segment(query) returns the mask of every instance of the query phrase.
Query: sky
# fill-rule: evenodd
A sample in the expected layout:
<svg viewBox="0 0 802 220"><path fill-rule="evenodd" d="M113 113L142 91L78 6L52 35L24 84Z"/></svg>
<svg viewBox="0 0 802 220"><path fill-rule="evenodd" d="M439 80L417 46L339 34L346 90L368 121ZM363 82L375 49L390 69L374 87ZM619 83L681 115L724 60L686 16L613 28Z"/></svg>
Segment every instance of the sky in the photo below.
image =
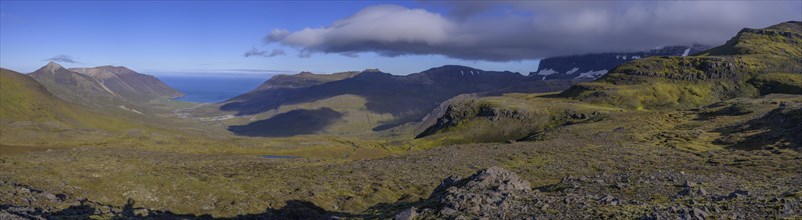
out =
<svg viewBox="0 0 802 220"><path fill-rule="evenodd" d="M464 65L486 70L507 70L526 74L536 70L539 60L546 57L590 53L646 50L662 46L699 44L720 45L744 27L760 28L788 20L802 20L802 1L459 1L182 1L0 1L0 67L26 73L31 72L51 61L55 61L67 67L82 67L108 65L125 66L140 72L158 75L183 74L240 76L301 72L328 73L376 68L392 74L403 75L449 64Z"/></svg>

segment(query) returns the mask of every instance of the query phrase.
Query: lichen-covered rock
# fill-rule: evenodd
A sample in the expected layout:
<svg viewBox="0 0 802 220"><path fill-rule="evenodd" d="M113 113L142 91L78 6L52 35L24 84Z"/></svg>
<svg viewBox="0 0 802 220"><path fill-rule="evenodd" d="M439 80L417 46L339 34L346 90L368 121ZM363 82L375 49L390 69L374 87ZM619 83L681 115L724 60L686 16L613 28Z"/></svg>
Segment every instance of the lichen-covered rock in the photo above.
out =
<svg viewBox="0 0 802 220"><path fill-rule="evenodd" d="M499 167L493 167L480 171L467 178L458 180L454 177L446 178L434 191L429 199L431 206L435 207L436 212L428 213L443 217L452 218L460 217L501 219L508 218L514 218L521 215L528 207L524 201L532 192L530 184L526 181L522 180L514 173Z"/></svg>

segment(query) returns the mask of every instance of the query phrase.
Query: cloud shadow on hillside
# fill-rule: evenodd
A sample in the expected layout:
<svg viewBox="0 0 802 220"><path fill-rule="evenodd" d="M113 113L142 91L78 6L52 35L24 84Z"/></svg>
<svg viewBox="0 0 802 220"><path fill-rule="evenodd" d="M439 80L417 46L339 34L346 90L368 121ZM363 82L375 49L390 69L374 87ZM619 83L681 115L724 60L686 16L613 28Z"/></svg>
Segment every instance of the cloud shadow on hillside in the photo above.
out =
<svg viewBox="0 0 802 220"><path fill-rule="evenodd" d="M271 118L250 123L245 125L229 126L228 130L238 135L257 137L286 137L298 135L317 133L336 121L342 118L343 114L330 108L322 108L313 110L302 109L294 110L271 117Z"/></svg>
<svg viewBox="0 0 802 220"><path fill-rule="evenodd" d="M750 120L744 123L733 125L714 130L717 132L721 132L723 137L716 140L715 143L725 145L730 149L751 150L757 150L769 146L793 148L799 148L802 144L802 139L799 135L802 131L802 109L791 109L787 110L778 108L761 117Z"/></svg>

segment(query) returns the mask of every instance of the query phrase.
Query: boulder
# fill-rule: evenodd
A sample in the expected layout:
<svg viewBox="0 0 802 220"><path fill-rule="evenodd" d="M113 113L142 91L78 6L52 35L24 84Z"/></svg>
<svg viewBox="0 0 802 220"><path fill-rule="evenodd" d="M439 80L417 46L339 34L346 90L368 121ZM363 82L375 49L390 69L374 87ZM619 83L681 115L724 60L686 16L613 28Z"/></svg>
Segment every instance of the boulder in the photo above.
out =
<svg viewBox="0 0 802 220"><path fill-rule="evenodd" d="M499 167L492 167L480 171L464 179L458 179L454 177L447 178L436 188L428 199L434 211L429 215L445 216L449 218L459 218L457 217L501 219L522 215L521 211L525 209L525 199L531 196L532 191L530 183L521 179L514 173Z"/></svg>

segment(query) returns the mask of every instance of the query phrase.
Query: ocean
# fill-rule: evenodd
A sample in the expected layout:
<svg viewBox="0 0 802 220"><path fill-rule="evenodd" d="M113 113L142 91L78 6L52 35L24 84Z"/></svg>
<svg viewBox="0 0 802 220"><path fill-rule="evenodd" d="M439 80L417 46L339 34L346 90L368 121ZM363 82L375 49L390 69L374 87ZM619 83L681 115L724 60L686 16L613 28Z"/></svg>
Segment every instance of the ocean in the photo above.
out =
<svg viewBox="0 0 802 220"><path fill-rule="evenodd" d="M186 94L184 97L175 100L193 102L210 103L221 102L249 91L257 87L269 78L269 76L261 77L252 77L234 76L230 77L214 76L189 76L183 75L179 76L173 75L168 76L155 76L168 85Z"/></svg>

